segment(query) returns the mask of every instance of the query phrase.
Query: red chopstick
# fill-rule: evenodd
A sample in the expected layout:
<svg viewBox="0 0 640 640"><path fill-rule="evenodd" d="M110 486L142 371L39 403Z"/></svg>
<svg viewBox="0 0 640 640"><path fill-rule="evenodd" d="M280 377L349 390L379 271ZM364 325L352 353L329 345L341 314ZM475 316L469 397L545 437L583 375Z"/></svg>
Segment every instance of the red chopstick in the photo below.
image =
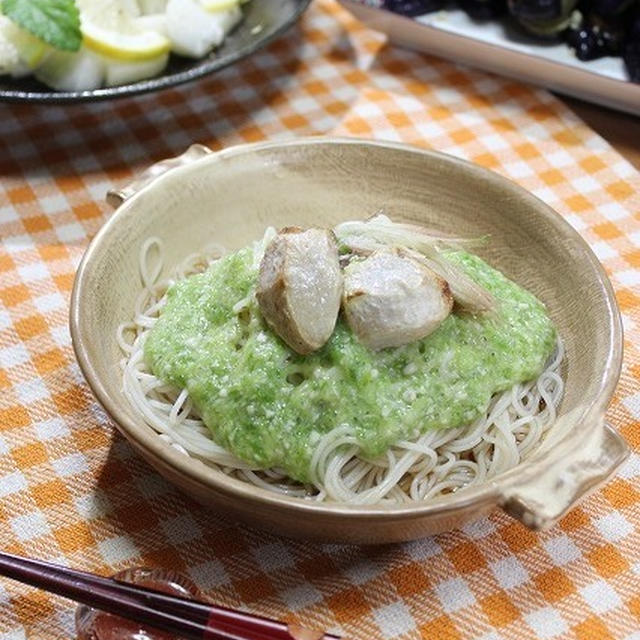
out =
<svg viewBox="0 0 640 640"><path fill-rule="evenodd" d="M201 640L333 640L339 637L215 605L174 596L137 585L120 582L93 574L66 568L59 565L0 552L0 575L37 587L86 605L157 629L174 633L186 639Z"/></svg>

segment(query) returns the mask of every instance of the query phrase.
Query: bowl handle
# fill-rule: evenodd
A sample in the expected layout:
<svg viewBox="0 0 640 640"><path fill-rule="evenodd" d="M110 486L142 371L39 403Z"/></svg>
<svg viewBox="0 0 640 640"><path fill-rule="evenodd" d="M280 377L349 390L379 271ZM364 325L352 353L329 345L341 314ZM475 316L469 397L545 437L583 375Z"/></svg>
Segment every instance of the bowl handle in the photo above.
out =
<svg viewBox="0 0 640 640"><path fill-rule="evenodd" d="M122 204L127 199L152 182L157 178L168 171L191 163L198 160L214 152L203 144L193 144L184 152L178 156L160 161L152 165L141 173L139 176L123 187L117 190L111 190L107 192L106 200L112 207L116 208Z"/></svg>
<svg viewBox="0 0 640 640"><path fill-rule="evenodd" d="M580 444L569 449L561 447L561 455L554 455L553 449L533 466L532 472L523 477L517 478L501 491L499 504L509 514L533 530L544 530L552 526L582 499L589 495L609 478L630 453L628 445L610 426L601 421Z"/></svg>

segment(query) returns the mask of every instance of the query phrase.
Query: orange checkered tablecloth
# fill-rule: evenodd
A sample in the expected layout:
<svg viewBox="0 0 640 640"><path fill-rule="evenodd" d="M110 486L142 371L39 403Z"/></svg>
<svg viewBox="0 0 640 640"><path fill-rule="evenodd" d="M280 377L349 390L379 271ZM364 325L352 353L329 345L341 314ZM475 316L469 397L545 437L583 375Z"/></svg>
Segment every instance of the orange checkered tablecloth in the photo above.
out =
<svg viewBox="0 0 640 640"><path fill-rule="evenodd" d="M550 93L385 45L383 37L362 27L331 0L317 0L298 27L264 51L219 74L183 88L131 100L65 107L0 106L0 542L3 549L109 574L129 565L161 565L184 571L216 602L343 633L351 639L394 638L469 639L569 638L595 640L640 638L640 175ZM73 356L67 325L68 303L75 269L88 242L109 215L104 194L152 162L178 153L195 140L216 148L241 142L332 132L405 141L445 151L475 161L513 179L553 206L586 238L612 277L626 326L626 355L622 378L608 417L635 450L616 478L548 533L535 534L498 512L461 530L408 544L371 548L314 545L289 541L227 522L186 499L151 470L117 433L85 385ZM0 581L0 640L73 638L73 605L8 581Z"/></svg>

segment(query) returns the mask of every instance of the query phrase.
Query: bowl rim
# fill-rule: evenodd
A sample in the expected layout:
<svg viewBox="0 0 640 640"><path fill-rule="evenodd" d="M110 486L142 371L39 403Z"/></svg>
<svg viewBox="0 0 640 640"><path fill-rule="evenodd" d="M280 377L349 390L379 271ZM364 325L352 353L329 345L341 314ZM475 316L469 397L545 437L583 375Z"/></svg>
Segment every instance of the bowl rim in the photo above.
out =
<svg viewBox="0 0 640 640"><path fill-rule="evenodd" d="M539 471L540 461L528 460L484 483L467 489L463 492L421 503L356 505L316 501L278 494L231 477L177 451L160 439L151 427L141 428L121 410L119 401L111 397L92 362L84 343L81 307L92 262L108 239L112 229L128 216L131 206L164 179L164 174L142 188L122 204L103 225L87 247L76 273L70 303L70 329L73 347L81 370L91 390L117 427L134 447L151 456L156 464L170 468L206 490L230 499L247 501L256 507L284 509L299 515L321 515L325 517L347 517L365 521L383 519L387 522L436 514L444 515L488 503L497 503L502 489ZM356 145L364 147L390 149L437 158L489 182L529 205L536 214L543 216L583 253L591 265L594 278L604 289L608 314L607 330L609 347L597 391L580 415L572 419L574 423L586 423L593 429L600 426L618 381L622 364L623 336L622 323L613 288L603 267L585 240L562 216L537 197L510 179L471 162L445 153L398 142L344 137L302 137L286 141L266 141L235 145L205 156L188 165L173 169L170 174L187 174L195 164L214 163L238 155L277 148L292 148L309 145L327 146ZM556 453L571 446L574 432L570 429L555 445Z"/></svg>

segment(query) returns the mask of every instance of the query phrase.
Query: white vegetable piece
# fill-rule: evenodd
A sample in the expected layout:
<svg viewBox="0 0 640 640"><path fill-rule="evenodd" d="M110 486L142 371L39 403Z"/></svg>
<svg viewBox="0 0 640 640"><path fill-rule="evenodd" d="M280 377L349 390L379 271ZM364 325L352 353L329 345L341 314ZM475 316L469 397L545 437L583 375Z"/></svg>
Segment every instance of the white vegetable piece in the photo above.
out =
<svg viewBox="0 0 640 640"><path fill-rule="evenodd" d="M130 62L126 62L113 59L109 59L105 58L106 65L105 86L112 86L130 83L155 76L161 72L165 67L168 61L168 54L163 54L150 60Z"/></svg>
<svg viewBox="0 0 640 640"><path fill-rule="evenodd" d="M238 5L225 11L209 12L196 0L169 0L166 10L167 28L168 36L172 43L172 51L181 55L197 58L204 56L213 48L219 46L223 41L227 32L242 18L242 12Z"/></svg>
<svg viewBox="0 0 640 640"><path fill-rule="evenodd" d="M138 2L141 12L143 15L164 13L166 9L167 4L167 0L138 0Z"/></svg>
<svg viewBox="0 0 640 640"><path fill-rule="evenodd" d="M78 52L53 51L35 71L36 78L53 88L62 91L79 91L96 89L103 85L105 74L105 64L103 58L83 46Z"/></svg>
<svg viewBox="0 0 640 640"><path fill-rule="evenodd" d="M262 314L273 331L278 335L295 351L303 355L321 348L331 336L339 313L343 279L339 263L337 246L332 232L324 229L311 229L287 228L280 231L267 247L260 265L257 297Z"/></svg>
<svg viewBox="0 0 640 640"><path fill-rule="evenodd" d="M446 281L422 264L398 249L383 249L376 251L362 261L354 261L345 268L344 277L343 310L348 323L360 341L369 348L375 350L403 345L425 337L435 330L450 313L453 305L453 298Z"/></svg>

